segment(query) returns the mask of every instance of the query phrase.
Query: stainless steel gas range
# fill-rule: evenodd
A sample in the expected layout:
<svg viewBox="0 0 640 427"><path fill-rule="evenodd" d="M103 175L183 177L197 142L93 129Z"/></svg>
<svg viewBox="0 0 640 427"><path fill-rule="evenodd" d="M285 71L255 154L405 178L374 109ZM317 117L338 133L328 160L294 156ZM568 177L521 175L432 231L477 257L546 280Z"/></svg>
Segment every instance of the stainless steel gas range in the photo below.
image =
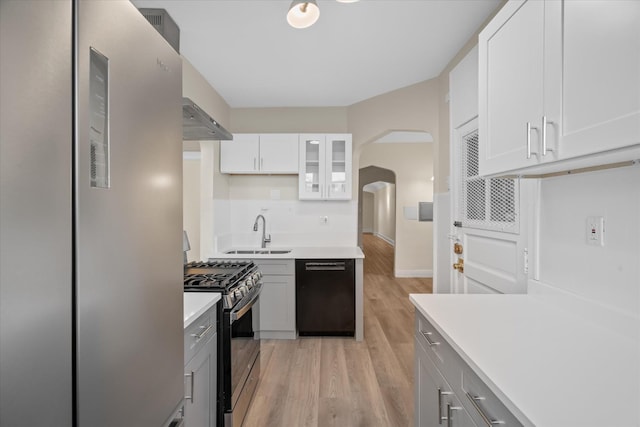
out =
<svg viewBox="0 0 640 427"><path fill-rule="evenodd" d="M185 265L184 284L184 292L217 292L222 293L221 303L223 307L219 312L218 349L218 424L227 427L237 427L241 426L256 388L260 373L260 341L255 339L252 321L252 307L258 299L262 288L261 273L252 261L226 261L194 262Z"/></svg>

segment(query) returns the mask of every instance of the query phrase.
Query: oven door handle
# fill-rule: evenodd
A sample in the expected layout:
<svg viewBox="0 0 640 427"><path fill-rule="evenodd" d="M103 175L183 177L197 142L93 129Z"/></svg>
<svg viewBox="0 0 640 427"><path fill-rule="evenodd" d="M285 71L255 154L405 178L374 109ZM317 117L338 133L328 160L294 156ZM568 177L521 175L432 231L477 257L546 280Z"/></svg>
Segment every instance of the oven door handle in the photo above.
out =
<svg viewBox="0 0 640 427"><path fill-rule="evenodd" d="M230 317L231 323L239 319L250 310L255 303L257 299L259 296L260 292L256 292L249 301L240 308L237 310L235 310L230 313Z"/></svg>

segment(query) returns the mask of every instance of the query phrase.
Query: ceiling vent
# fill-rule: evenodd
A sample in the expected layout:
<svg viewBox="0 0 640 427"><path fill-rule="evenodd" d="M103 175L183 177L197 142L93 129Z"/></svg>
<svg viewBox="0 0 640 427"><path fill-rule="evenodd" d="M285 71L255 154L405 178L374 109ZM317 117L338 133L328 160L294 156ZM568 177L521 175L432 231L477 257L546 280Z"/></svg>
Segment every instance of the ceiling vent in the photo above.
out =
<svg viewBox="0 0 640 427"><path fill-rule="evenodd" d="M180 53L179 46L180 48L180 31L178 26L165 9L155 8L140 8L139 10L147 20L178 53Z"/></svg>

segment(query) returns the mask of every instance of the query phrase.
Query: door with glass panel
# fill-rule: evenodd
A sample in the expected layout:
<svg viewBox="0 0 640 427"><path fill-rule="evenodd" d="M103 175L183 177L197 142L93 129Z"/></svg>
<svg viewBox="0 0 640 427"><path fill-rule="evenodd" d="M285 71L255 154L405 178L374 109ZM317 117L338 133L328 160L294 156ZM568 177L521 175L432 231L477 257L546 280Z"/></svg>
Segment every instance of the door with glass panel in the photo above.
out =
<svg viewBox="0 0 640 427"><path fill-rule="evenodd" d="M346 200L351 199L351 178L352 150L351 135L343 134L331 134L326 136L326 189L325 199L341 199Z"/></svg>
<svg viewBox="0 0 640 427"><path fill-rule="evenodd" d="M325 135L319 134L301 134L299 142L300 143L299 152L300 161L299 176L299 198L304 200L317 199L323 199L325 188Z"/></svg>
<svg viewBox="0 0 640 427"><path fill-rule="evenodd" d="M352 142L350 134L300 134L299 200L347 200L351 199L352 151Z"/></svg>

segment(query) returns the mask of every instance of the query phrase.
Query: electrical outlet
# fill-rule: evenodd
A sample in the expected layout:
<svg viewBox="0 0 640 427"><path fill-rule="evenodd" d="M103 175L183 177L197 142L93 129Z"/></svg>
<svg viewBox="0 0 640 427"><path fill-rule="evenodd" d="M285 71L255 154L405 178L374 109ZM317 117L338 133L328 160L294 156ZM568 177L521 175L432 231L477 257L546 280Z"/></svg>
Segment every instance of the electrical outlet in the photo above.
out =
<svg viewBox="0 0 640 427"><path fill-rule="evenodd" d="M586 231L587 244L595 246L604 246L604 217L598 216L591 216L587 218Z"/></svg>
<svg viewBox="0 0 640 427"><path fill-rule="evenodd" d="M323 224L328 224L328 216L320 216L320 223Z"/></svg>

